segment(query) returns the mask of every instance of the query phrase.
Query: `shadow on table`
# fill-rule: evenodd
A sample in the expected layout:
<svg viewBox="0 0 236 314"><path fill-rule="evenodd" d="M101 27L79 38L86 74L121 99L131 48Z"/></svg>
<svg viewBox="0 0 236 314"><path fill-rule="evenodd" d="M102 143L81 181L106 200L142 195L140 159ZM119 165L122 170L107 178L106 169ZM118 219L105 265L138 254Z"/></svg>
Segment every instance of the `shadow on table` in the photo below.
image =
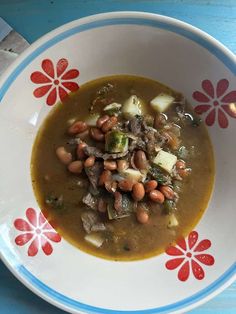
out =
<svg viewBox="0 0 236 314"><path fill-rule="evenodd" d="M23 314L21 313L28 314L44 314L48 313L53 314L64 314L67 312L62 311L51 305L34 294L17 280L9 271L4 264L0 260L0 314Z"/></svg>

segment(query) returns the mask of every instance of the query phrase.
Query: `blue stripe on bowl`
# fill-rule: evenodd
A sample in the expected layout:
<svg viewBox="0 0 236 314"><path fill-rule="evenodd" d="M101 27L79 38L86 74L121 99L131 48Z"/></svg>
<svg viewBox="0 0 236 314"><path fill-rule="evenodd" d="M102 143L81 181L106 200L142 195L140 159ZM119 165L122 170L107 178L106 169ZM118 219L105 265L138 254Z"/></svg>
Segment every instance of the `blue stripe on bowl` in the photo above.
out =
<svg viewBox="0 0 236 314"><path fill-rule="evenodd" d="M178 34L195 42L206 49L217 58L234 74L236 74L236 64L232 57L226 54L222 48L213 41L210 41L198 32L188 30L183 27L166 22L161 22L154 19L136 18L111 18L88 23L74 27L55 36L44 43L23 59L10 74L6 79L0 89L0 101L1 101L8 89L21 72L38 56L47 49L66 38L78 33L95 28L111 25L119 25L123 24L142 25L164 29ZM165 306L153 309L132 311L119 311L99 308L78 302L63 295L52 289L39 280L22 265L18 263L18 259L9 248L1 234L0 237L0 246L3 259L7 265L17 277L27 284L32 285L35 289L39 291L41 295L49 298L53 301L61 304L72 309L80 310L95 313L105 313L109 314L120 313L138 313L142 314L157 313L170 313L170 311L180 310L205 298L217 290L229 281L236 273L236 263L233 264L226 272L210 285L192 296L175 303Z"/></svg>

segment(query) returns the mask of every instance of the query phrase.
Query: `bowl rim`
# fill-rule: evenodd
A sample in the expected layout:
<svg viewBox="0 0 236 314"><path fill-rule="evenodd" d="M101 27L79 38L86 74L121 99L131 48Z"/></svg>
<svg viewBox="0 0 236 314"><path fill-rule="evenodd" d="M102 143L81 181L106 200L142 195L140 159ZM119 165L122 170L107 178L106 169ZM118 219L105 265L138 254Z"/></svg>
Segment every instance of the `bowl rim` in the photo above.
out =
<svg viewBox="0 0 236 314"><path fill-rule="evenodd" d="M76 33L103 26L123 24L134 24L151 26L173 32L183 36L197 43L205 48L222 62L234 74L236 74L236 56L227 48L217 40L203 31L189 24L170 17L146 12L125 11L111 12L92 15L67 23L44 35L23 52L11 66L5 71L0 80L0 102L11 84L15 79L28 64L43 51L60 41ZM124 311L99 308L81 303L65 296L47 286L32 274L22 265L18 262L0 235L0 256L7 267L19 281L36 294L44 299L48 302L60 308L73 313L83 312L102 313L112 314L117 313L180 313L192 309L209 300L231 284L236 278L236 262L222 275L216 280L208 286L189 297L169 305L153 309Z"/></svg>

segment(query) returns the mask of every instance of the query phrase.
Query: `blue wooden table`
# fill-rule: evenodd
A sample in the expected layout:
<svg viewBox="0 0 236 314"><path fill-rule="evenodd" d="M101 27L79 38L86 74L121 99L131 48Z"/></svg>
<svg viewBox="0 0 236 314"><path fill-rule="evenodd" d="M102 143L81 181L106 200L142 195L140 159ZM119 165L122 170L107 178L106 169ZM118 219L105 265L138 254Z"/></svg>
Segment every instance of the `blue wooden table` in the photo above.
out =
<svg viewBox="0 0 236 314"><path fill-rule="evenodd" d="M78 18L92 14L118 10L127 10L146 11L166 15L180 19L200 28L218 39L236 54L236 0L171 0L173 1L158 0L84 0L0 0L0 16L2 17L31 43L49 31L65 23ZM54 314L63 314L64 312L48 304L32 293L19 282L14 277L0 261L0 314L39 314L43 313ZM207 303L190 313L194 314L236 314L236 282L225 291Z"/></svg>

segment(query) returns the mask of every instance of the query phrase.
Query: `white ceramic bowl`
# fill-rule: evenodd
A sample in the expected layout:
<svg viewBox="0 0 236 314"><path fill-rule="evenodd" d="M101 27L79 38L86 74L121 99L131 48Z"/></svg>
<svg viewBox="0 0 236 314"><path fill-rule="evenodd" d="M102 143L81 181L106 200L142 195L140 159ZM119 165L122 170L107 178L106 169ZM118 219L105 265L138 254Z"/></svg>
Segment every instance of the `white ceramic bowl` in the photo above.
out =
<svg viewBox="0 0 236 314"><path fill-rule="evenodd" d="M0 250L2 259L15 276L34 292L48 301L61 308L74 313L132 313L181 313L194 307L209 299L231 283L235 277L235 248L236 230L235 185L236 171L235 162L236 148L235 144L236 124L236 58L227 48L205 33L185 23L171 18L145 13L125 12L94 15L65 25L48 34L28 48L8 70L2 78L0 84L0 135L1 143L0 166L1 171L0 196ZM204 216L190 235L175 248L170 248L163 254L146 260L127 262L114 262L98 258L84 253L64 240L46 223L41 214L32 189L30 173L30 161L32 145L39 127L55 102L69 91L88 81L104 76L116 74L131 74L145 76L159 81L183 93L202 116L208 127L214 148L216 164L216 177L213 195Z"/></svg>

